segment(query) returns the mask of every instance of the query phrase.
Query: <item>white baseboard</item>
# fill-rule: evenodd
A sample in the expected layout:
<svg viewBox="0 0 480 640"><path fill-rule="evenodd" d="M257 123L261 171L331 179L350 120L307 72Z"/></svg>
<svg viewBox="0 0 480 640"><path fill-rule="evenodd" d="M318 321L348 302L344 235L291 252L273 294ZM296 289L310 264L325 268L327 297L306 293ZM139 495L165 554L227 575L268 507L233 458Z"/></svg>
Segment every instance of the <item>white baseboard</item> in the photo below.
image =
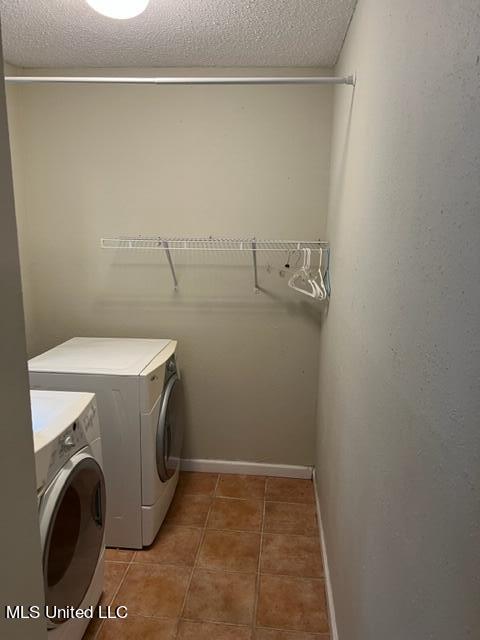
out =
<svg viewBox="0 0 480 640"><path fill-rule="evenodd" d="M181 459L181 469L185 471L192 471L235 474L286 477L293 478L312 479L313 468L309 466L275 464L239 461L200 459Z"/></svg>
<svg viewBox="0 0 480 640"><path fill-rule="evenodd" d="M316 482L315 469L313 469L313 480L315 495L317 516L319 524L321 548L325 577L325 582L330 626L331 640L339 640L335 611L333 593L330 575L324 530L321 515L320 505Z"/></svg>

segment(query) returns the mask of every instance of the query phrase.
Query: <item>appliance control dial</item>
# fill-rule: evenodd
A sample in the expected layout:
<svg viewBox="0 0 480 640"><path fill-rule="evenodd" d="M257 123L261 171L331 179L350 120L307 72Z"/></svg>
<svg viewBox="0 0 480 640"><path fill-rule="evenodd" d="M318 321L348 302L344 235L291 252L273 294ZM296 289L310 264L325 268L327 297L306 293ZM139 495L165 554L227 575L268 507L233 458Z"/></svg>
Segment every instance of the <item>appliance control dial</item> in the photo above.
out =
<svg viewBox="0 0 480 640"><path fill-rule="evenodd" d="M66 435L63 440L63 446L66 448L71 448L75 446L75 442L72 435Z"/></svg>

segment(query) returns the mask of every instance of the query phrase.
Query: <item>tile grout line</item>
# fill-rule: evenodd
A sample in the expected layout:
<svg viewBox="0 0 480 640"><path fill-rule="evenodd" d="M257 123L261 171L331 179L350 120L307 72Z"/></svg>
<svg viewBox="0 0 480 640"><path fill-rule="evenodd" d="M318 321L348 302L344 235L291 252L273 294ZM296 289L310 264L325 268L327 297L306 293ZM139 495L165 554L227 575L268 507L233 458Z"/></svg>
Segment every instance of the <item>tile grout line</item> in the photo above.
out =
<svg viewBox="0 0 480 640"><path fill-rule="evenodd" d="M260 543L258 560L257 565L257 572L255 586L255 594L253 616L251 628L252 634L252 640L256 634L256 620L258 607L260 586L261 571L261 562L263 545L264 529L265 523L266 501L268 477L265 480L263 500L263 506L260 536Z"/></svg>
<svg viewBox="0 0 480 640"><path fill-rule="evenodd" d="M267 500L268 490L268 482L269 478L267 477L264 484L263 498L257 500L262 503L263 508L260 532L260 546L256 574L253 619L249 627L252 634L252 640L256 632L256 620L258 608L260 591L261 571L261 562L264 542L266 507L267 502L271 503L284 504L292 506L311 506L315 509L314 505L310 502L306 502L274 500ZM228 500L237 500L250 501L254 498L242 498L231 496L219 496L218 491L221 474L219 474L214 492L213 499L220 498ZM320 582L324 581L324 577L292 576L288 574L271 574L279 577L283 576L300 580L312 580ZM316 538L316 532L308 536L304 534L283 534L297 537L311 538ZM233 532L245 532L240 530L211 529L213 530ZM210 507L205 524L205 529L207 529L211 509ZM229 570L227 573L244 573ZM195 562L196 567L198 564L198 553ZM201 546L205 535L205 531L201 542ZM209 571L215 572L214 569ZM237 626L245 626L243 625L234 625Z"/></svg>
<svg viewBox="0 0 480 640"><path fill-rule="evenodd" d="M266 499L266 495L264 498L256 498L252 497L242 498L233 496L215 495L211 496L219 499L249 501L253 500L271 502L275 503L288 504L298 506L310 506L315 508L315 501L294 501L284 500ZM191 493L182 489L180 494L185 495L199 497L210 497L206 494L195 492ZM268 480L269 478L265 479Z"/></svg>
<svg viewBox="0 0 480 640"><path fill-rule="evenodd" d="M325 577L323 576L318 577L305 575L305 576L288 573L275 573L268 571L261 571L261 575L266 575L276 577L292 578L294 580L316 581L325 582ZM197 566L197 568L208 573L223 573L241 575L257 575L258 571L258 567L254 572L220 568L210 568ZM162 562L135 562L132 563L144 567L144 566L161 567L176 569L190 569L190 567L183 564L168 563ZM167 616L148 616L145 617L169 617ZM230 530L223 530L224 533L230 533ZM241 626L245 626L243 623L237 623ZM261 536L261 532L255 532L260 536ZM147 615L145 614L132 614L135 615ZM208 528L207 532L214 531L209 529ZM252 533L250 532L238 532L241 533ZM264 535L275 535L277 534L266 534Z"/></svg>
<svg viewBox="0 0 480 640"><path fill-rule="evenodd" d="M134 564L134 560L139 550L133 550L132 558L128 562L117 561L117 564L126 564L127 566L125 571L119 583L117 588L113 593L109 603L106 604L113 604L113 603L121 588L126 578L132 564ZM206 519L203 527L194 527L203 530L203 534L201 538L198 550L195 559L187 589L182 607L182 611L185 604L191 580L193 576L193 572L197 556L199 554L206 527ZM103 619L92 640L98 640L98 637L104 625L105 621ZM180 616L177 620L174 638L176 638L178 633L178 628L180 620ZM218 474L212 498L212 505L213 503L213 499L219 479L219 474ZM207 520L210 513L211 505L210 506L207 515ZM155 615L150 617L155 618ZM147 564L153 564L151 563L144 563ZM177 566L176 564L171 566ZM140 564L145 564L143 563L137 563Z"/></svg>
<svg viewBox="0 0 480 640"><path fill-rule="evenodd" d="M210 514L213 507L220 478L220 474L217 475L215 486L211 495L211 502L205 518L204 525L202 529L202 533L196 554L194 560L190 576L180 612L177 622L174 638L178 638L179 629L181 620L182 620L191 584L200 554L207 530L207 525Z"/></svg>
<svg viewBox="0 0 480 640"><path fill-rule="evenodd" d="M134 550L132 557L128 563L122 563L127 565L127 566L117 588L113 592L112 596L110 600L107 604L107 606L112 604L117 596L119 591L125 580L136 553ZM103 620L100 625L97 631L94 635L93 640L97 640L102 629L105 623L105 620ZM104 561L107 562L109 561Z"/></svg>
<svg viewBox="0 0 480 640"><path fill-rule="evenodd" d="M281 531L265 531L265 534L274 535L280 535L292 537L296 538L300 537L302 538L317 539L318 535L317 533L311 535L305 534L298 534ZM222 531L234 533L261 533L257 530L249 529L223 529L219 528L209 527L209 530L214 531Z"/></svg>
<svg viewBox="0 0 480 640"><path fill-rule="evenodd" d="M263 500L258 498L241 498L229 496L215 495L212 497L215 498L229 500L233 500L250 501L255 500L258 502L264 502L266 507L266 503L280 504L285 505L311 507L316 521L315 502L293 502L277 500L266 500L266 493ZM270 531L266 533L276 534L280 534L298 537L302 537L317 538L319 533L315 532L310 534L304 533L295 533L280 531ZM257 533L258 531L251 529L225 529L214 527L209 527L210 530L221 531L229 531L243 533L247 532L252 533ZM200 496L209 497L204 494L183 492L184 495L195 496ZM189 525L170 524L166 526L184 526L190 528L202 528ZM266 478L267 481L271 478Z"/></svg>
<svg viewBox="0 0 480 640"><path fill-rule="evenodd" d="M195 570L199 567L199 559L202 547L208 530L208 523L216 498L231 500L252 501L253 498L243 498L219 495L221 474L212 474L216 476L215 483L212 493L207 496L211 500L202 526L177 525L173 524L166 526L192 528L201 530L200 539L191 570L179 615L175 621L172 638L179 638L181 620L195 620L184 617L185 609ZM260 590L260 584L262 573L261 568L264 540L267 533L265 529L266 507L267 502L275 504L283 504L299 506L310 506L309 502L293 502L278 500L267 500L269 477L266 477L263 492L263 498L255 498L258 502L262 502L262 516L260 530L250 532L260 534L260 542L255 581L255 588L253 614L253 618L250 625L229 622L209 621L214 624L226 624L236 627L249 628L252 634L251 640L255 637L257 627L256 620L258 610ZM116 561L107 561L107 562L126 565L125 571L108 604L113 603L126 579L132 564L149 564L165 566L166 563L142 562L137 561L138 552L134 551L131 558L128 562ZM303 576L293 576L286 574L284 576L298 579L325 581L325 576L318 578ZM285 533L284 535L295 537L315 538L317 534L310 535ZM211 531L224 531L232 533L246 533L245 530L214 529ZM102 621L93 638L97 640L103 628L105 621ZM247 573L240 571L224 570L220 572L233 573ZM190 493L186 491L184 495L194 496L203 495L198 493ZM328 636L322 633L318 640L327 640ZM140 616L157 619L164 619L157 616ZM282 576L285 574L270 574L276 576ZM258 626L258 628L271 628ZM210 568L209 571L216 572ZM178 566L174 564L169 566Z"/></svg>
<svg viewBox="0 0 480 640"><path fill-rule="evenodd" d="M258 629L262 630L273 631L277 631L283 633L292 634L296 635L297 634L305 634L308 636L312 636L312 640L320 640L331 640L329 632L321 632L303 631L296 629L289 629L273 627L259 626Z"/></svg>
<svg viewBox="0 0 480 640"><path fill-rule="evenodd" d="M318 533L311 534L301 533L302 534L282 531L273 531L265 531L265 534L276 535L282 535L295 538L302 537L300 538L318 539ZM259 530L249 529L229 529L214 527L208 527L209 531L225 532L230 533L259 533ZM204 527L194 526L179 524L172 524L170 525L166 525L165 528L173 527L203 530ZM150 560L148 561L142 561L134 560L133 563L142 564L170 564L172 563L155 562ZM118 560L110 560L107 562L114 564L129 564L129 562ZM184 565L175 565L178 566L186 566ZM260 502L262 501L258 500L256 501Z"/></svg>

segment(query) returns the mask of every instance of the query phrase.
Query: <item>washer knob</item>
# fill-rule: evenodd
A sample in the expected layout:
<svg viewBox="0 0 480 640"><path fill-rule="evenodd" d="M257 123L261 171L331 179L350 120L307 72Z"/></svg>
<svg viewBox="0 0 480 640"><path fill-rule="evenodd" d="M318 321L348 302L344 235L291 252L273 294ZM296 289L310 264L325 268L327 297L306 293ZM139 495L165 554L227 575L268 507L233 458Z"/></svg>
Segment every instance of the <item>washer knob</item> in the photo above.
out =
<svg viewBox="0 0 480 640"><path fill-rule="evenodd" d="M63 441L64 446L70 448L74 447L75 445L75 443L73 437L70 435L66 435Z"/></svg>

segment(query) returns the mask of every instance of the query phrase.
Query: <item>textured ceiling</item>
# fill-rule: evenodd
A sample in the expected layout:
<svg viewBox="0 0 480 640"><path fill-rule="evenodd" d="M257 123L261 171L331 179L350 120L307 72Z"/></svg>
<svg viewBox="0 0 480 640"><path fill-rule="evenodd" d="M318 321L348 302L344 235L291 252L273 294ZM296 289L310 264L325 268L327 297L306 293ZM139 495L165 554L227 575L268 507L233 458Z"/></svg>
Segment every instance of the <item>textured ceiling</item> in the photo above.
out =
<svg viewBox="0 0 480 640"><path fill-rule="evenodd" d="M114 20L99 15L83 0L0 0L5 59L14 65L28 67L68 67L265 66L331 66L335 63L357 0L151 0L148 8L142 15L130 20Z"/></svg>

